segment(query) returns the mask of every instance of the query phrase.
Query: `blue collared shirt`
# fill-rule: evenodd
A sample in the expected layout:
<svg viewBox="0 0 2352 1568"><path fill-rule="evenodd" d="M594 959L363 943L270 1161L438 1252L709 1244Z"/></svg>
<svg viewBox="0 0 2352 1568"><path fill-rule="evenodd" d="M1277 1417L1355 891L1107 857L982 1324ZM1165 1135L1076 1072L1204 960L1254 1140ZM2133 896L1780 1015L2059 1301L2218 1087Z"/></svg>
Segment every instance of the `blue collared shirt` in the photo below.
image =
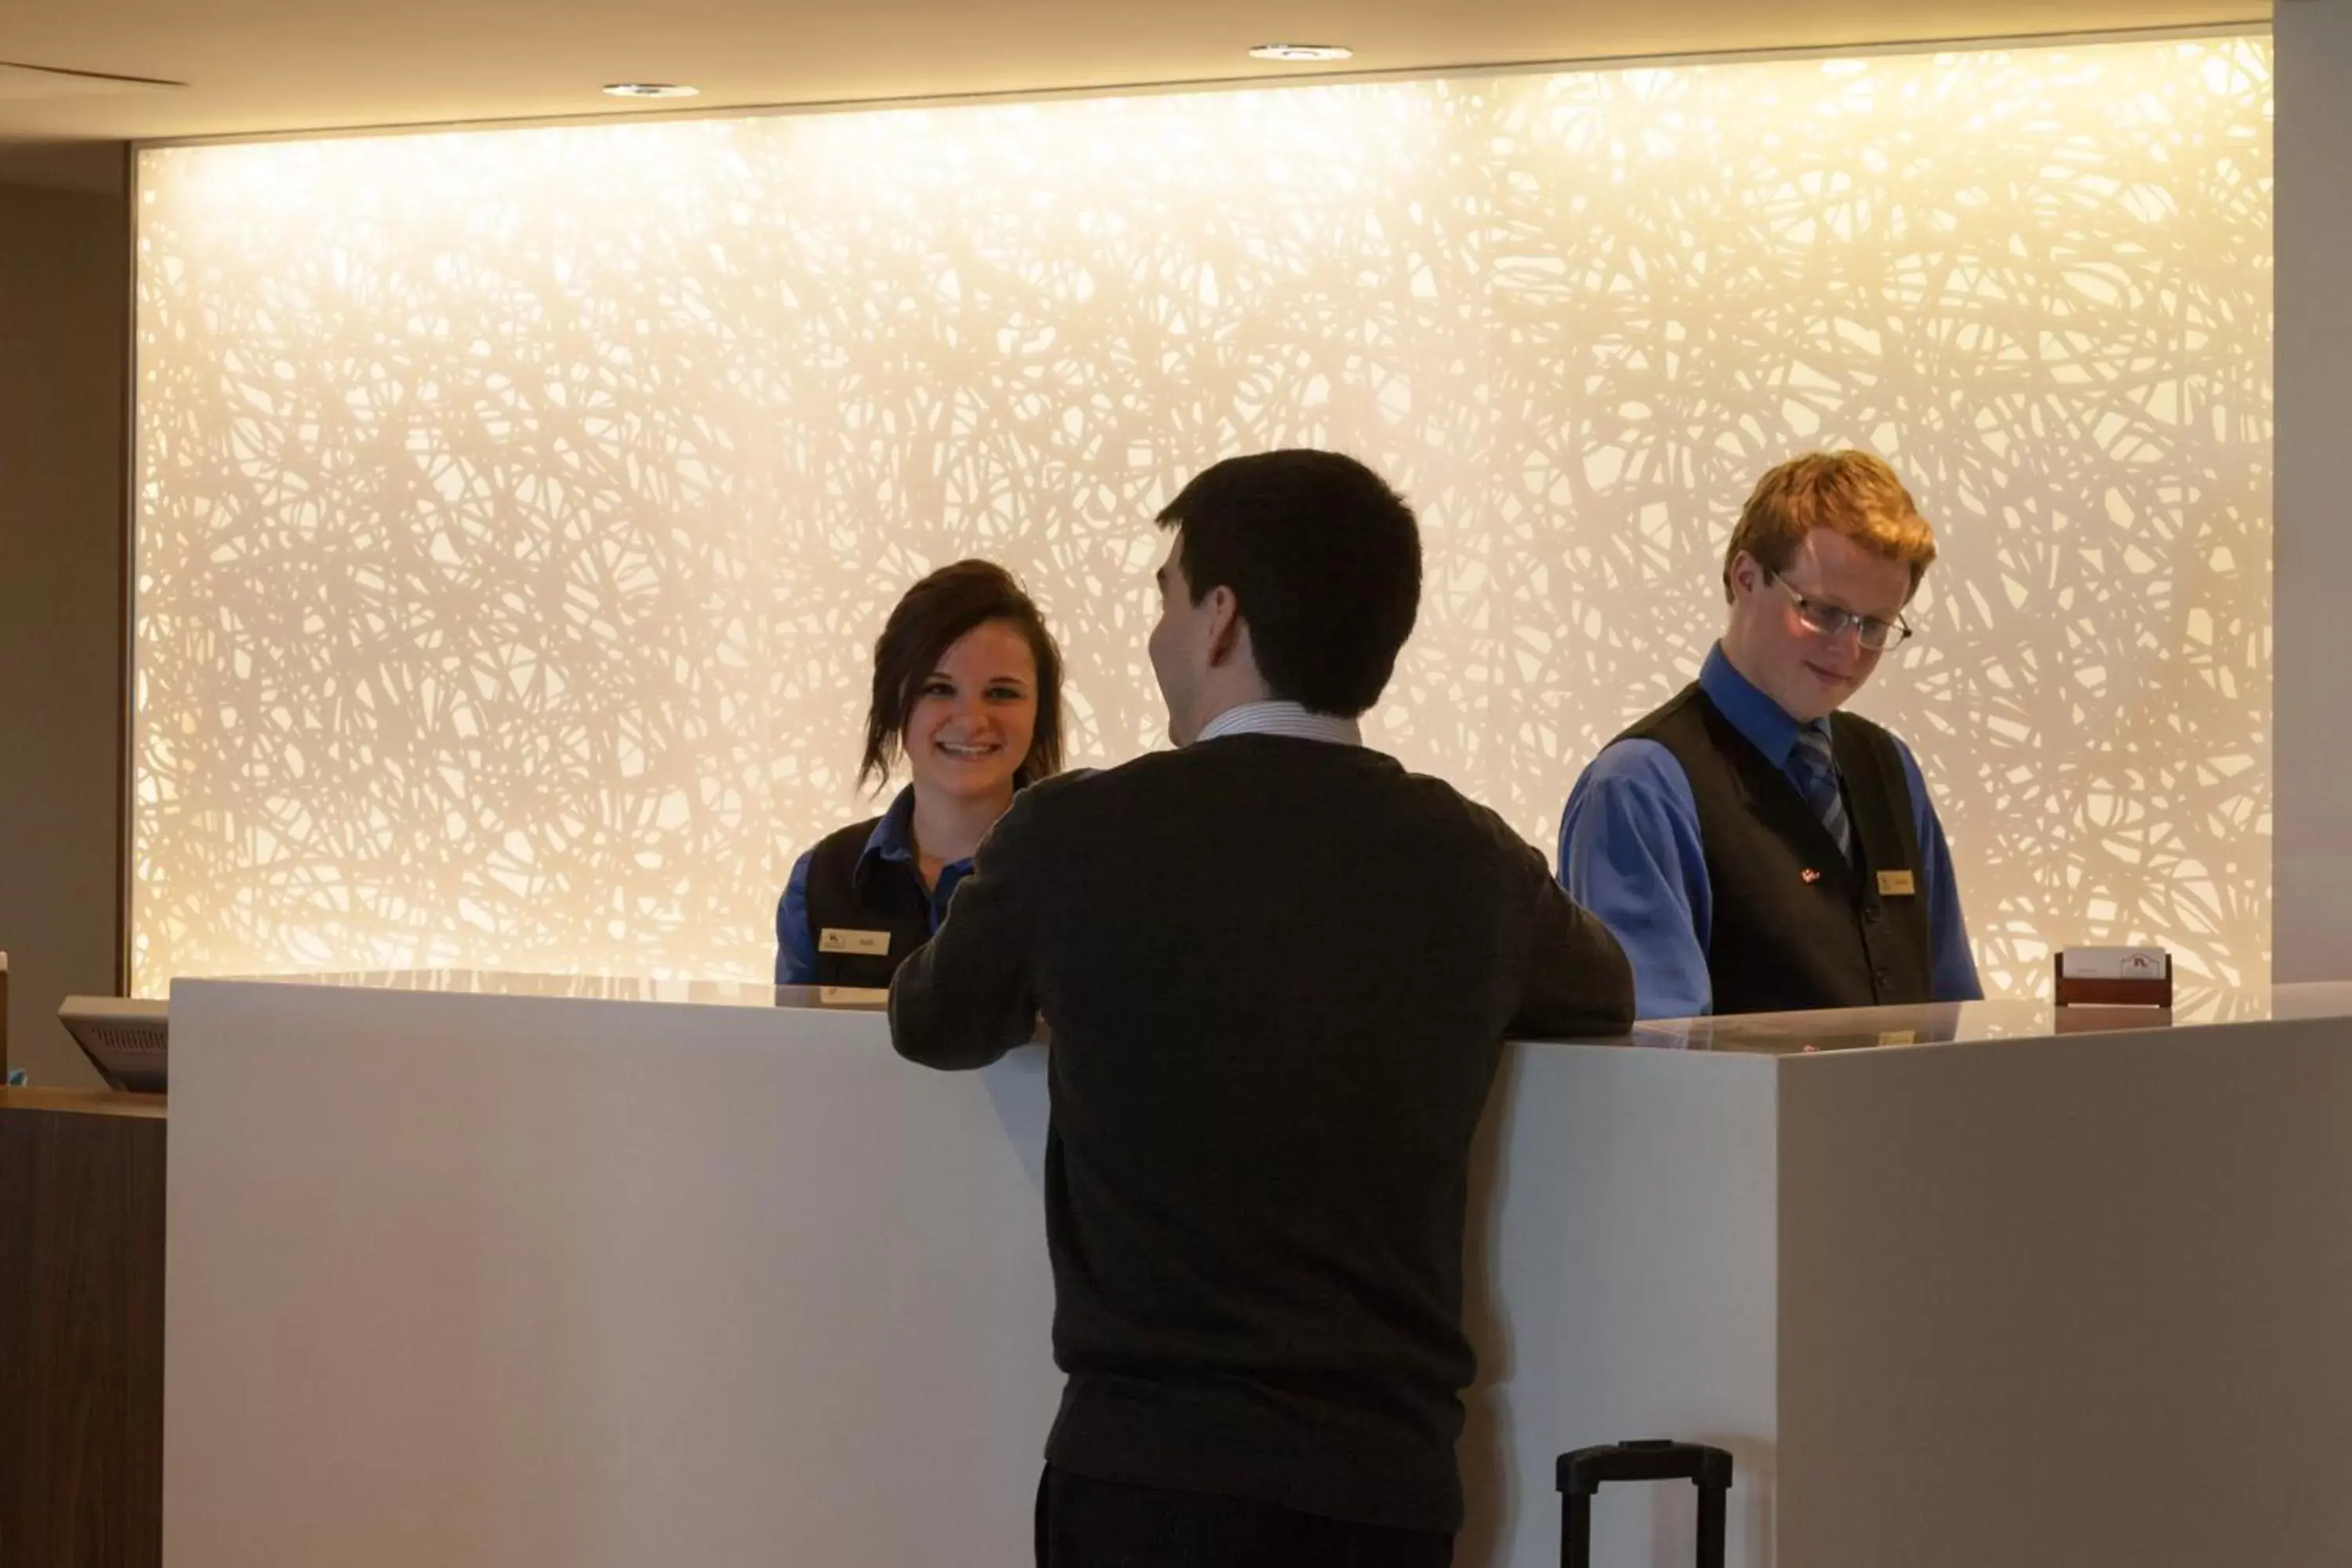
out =
<svg viewBox="0 0 2352 1568"><path fill-rule="evenodd" d="M776 914L777 949L776 984L814 984L817 972L816 936L809 921L807 889L814 848L796 859ZM859 871L866 875L867 862L877 860L904 864L909 876L919 875L912 826L914 795L911 784L901 790L870 834L860 857ZM929 897L929 928L936 933L954 891L972 866L970 858L946 864Z"/></svg>
<svg viewBox="0 0 2352 1568"><path fill-rule="evenodd" d="M1713 908L1696 801L1684 768L1662 742L1636 739L1611 744L1585 769L1570 794L1562 819L1558 863L1560 881L1574 900L1602 921L1622 945L1634 971L1638 1017L1691 1017L1712 1011L1707 958ZM1978 999L1983 994L1967 935L1948 843L1913 752L1897 738L1922 859L1918 892L1928 912L1932 997L1938 1001ZM1718 644L1707 656L1697 680L1701 689L1739 732L1785 773L1801 725L1734 668Z"/></svg>

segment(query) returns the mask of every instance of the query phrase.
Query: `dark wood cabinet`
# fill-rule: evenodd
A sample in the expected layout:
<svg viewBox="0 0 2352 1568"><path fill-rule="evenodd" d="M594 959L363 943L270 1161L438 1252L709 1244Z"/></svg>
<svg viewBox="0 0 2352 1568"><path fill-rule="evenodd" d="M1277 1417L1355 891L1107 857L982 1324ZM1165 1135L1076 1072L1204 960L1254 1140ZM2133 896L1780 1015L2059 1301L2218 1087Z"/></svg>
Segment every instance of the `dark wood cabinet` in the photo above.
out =
<svg viewBox="0 0 2352 1568"><path fill-rule="evenodd" d="M0 1088L0 1568L157 1568L162 1559L163 1372L166 1120L161 1098Z"/></svg>

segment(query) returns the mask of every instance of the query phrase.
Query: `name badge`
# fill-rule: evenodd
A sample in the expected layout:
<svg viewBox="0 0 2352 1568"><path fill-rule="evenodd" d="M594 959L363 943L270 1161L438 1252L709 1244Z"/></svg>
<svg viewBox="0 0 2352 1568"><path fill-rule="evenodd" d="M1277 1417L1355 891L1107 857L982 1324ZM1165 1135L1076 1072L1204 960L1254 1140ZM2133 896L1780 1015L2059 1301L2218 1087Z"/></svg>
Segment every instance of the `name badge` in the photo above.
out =
<svg viewBox="0 0 2352 1568"><path fill-rule="evenodd" d="M1876 874L1876 884L1879 894L1884 897L1906 897L1916 896L1914 873L1908 870L1895 871L1881 871Z"/></svg>
<svg viewBox="0 0 2352 1568"><path fill-rule="evenodd" d="M839 928L824 928L820 931L818 948L823 952L865 955L887 955L891 932L886 930L875 931Z"/></svg>

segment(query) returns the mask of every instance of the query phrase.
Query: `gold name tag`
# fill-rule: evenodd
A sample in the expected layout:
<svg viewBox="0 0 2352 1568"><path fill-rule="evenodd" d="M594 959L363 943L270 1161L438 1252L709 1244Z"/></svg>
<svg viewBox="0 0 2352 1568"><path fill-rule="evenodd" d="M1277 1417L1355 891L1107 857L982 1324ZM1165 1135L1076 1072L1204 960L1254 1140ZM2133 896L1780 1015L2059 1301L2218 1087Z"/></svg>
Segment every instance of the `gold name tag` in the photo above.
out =
<svg viewBox="0 0 2352 1568"><path fill-rule="evenodd" d="M865 955L887 955L891 933L887 931L872 931L838 928L824 928L819 934L819 952Z"/></svg>
<svg viewBox="0 0 2352 1568"><path fill-rule="evenodd" d="M1881 871L1876 874L1877 891L1883 897L1906 897L1916 896L1914 874L1908 870L1896 871Z"/></svg>

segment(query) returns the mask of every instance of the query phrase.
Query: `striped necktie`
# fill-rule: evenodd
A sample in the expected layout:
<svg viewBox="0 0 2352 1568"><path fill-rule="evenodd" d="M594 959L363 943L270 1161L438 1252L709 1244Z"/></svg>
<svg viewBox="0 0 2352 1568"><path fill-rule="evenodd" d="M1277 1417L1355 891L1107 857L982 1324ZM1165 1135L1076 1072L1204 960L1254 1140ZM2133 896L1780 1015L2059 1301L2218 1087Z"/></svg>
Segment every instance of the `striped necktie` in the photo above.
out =
<svg viewBox="0 0 2352 1568"><path fill-rule="evenodd" d="M1789 774L1850 863L1853 852L1851 825L1842 794L1826 720L1799 728L1787 766Z"/></svg>

